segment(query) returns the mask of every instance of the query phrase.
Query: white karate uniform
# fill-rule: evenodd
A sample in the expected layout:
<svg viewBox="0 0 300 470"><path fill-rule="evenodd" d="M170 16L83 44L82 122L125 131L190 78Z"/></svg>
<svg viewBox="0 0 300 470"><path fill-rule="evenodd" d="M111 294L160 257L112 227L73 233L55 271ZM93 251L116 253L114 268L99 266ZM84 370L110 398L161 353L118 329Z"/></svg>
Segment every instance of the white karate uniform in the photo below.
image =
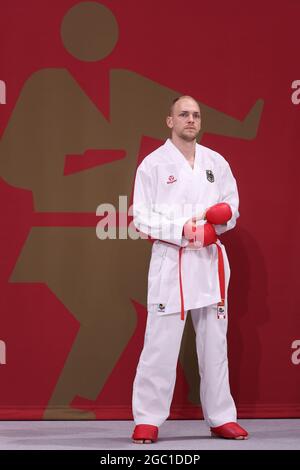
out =
<svg viewBox="0 0 300 470"><path fill-rule="evenodd" d="M169 138L163 145L146 157L138 167L135 182L133 212L135 225L142 232L156 239L153 245L148 280L148 315L144 346L138 366L133 388L133 413L136 424L149 424L160 426L168 416L175 383L177 362L186 315L183 322L180 318L181 301L179 275L179 248L183 246L181 273L185 311L190 310L196 334L196 341L201 381L201 402L204 416L209 426L218 426L230 421L236 421L236 409L230 393L228 378L227 347L226 335L227 331L227 314L221 320L217 315L217 303L221 301L217 246L212 245L198 249L188 247L188 242L183 236L183 226L191 217L199 215L206 209L219 202L226 202L231 206L232 217L226 225L214 226L218 235L234 227L238 216L239 198L235 179L226 160L218 153L196 143L194 169ZM227 292L230 273L229 264L224 246L218 241L223 253L225 274L225 287ZM227 312L227 299L224 307Z"/></svg>

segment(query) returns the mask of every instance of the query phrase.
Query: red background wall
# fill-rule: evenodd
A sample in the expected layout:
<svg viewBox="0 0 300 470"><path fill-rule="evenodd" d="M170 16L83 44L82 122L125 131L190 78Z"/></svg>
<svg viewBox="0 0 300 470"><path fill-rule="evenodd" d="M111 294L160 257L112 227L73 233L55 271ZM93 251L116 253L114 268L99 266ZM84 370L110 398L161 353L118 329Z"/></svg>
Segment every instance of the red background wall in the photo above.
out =
<svg viewBox="0 0 300 470"><path fill-rule="evenodd" d="M119 25L119 41L113 52L100 62L82 63L70 56L62 46L59 33L61 19L68 9L77 3L73 0L40 1L0 0L0 78L7 84L7 104L0 106L0 137L4 131L24 83L33 72L47 67L66 68L104 114L109 115L109 70L115 68L128 69L170 88L188 93L207 105L242 120L257 99L262 98L265 103L256 139L249 141L205 134L201 143L218 150L229 162L238 182L241 202L239 224L235 231L224 236L232 268L230 295L231 318L229 336L229 354L232 391L237 403L240 416L257 417L300 416L300 367L297 352L292 362L292 342L300 339L298 251L299 217L299 120L300 106L292 102L292 82L300 78L298 54L300 5L298 1L288 0L283 4L255 0L246 4L237 0L209 2L193 0L187 3L178 0L150 1L129 0L101 1L114 12ZM1 217L0 222L0 339L7 344L7 364L0 364L0 418L24 417L40 418L49 399L77 331L77 325L72 316L45 286L38 284L13 284L8 280L31 226L32 198L29 192L14 188L1 181L0 188ZM140 329L127 347L96 401L102 409L99 417L130 417L131 386L144 333ZM180 375L173 402L185 403L187 399L184 378Z"/></svg>

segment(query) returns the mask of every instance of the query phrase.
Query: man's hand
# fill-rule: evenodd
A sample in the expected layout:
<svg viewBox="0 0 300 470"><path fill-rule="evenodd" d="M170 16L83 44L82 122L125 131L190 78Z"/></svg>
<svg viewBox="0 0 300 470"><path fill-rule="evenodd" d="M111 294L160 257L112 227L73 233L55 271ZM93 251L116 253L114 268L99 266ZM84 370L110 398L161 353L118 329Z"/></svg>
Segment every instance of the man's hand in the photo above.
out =
<svg viewBox="0 0 300 470"><path fill-rule="evenodd" d="M189 219L188 222L186 222L183 228L183 234L186 239L190 241L190 240L194 240L196 233L196 219L195 221L193 217L192 219Z"/></svg>
<svg viewBox="0 0 300 470"><path fill-rule="evenodd" d="M190 219L184 226L183 232L186 239L189 240L189 247L194 248L199 248L204 247L216 242L217 236L214 228L212 224L208 223L203 224L197 226L193 219Z"/></svg>
<svg viewBox="0 0 300 470"><path fill-rule="evenodd" d="M204 213L195 216L188 220L184 226L183 230L183 234L185 238L189 240L194 239L195 234L196 230L196 225L197 221L204 220L205 220L205 212L202 212Z"/></svg>

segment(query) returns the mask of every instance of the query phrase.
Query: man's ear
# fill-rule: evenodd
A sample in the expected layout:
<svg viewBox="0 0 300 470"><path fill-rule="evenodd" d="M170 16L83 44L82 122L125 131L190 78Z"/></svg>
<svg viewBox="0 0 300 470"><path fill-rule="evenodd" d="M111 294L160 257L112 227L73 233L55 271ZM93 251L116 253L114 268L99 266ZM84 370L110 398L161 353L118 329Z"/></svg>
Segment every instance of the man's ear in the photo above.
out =
<svg viewBox="0 0 300 470"><path fill-rule="evenodd" d="M173 120L172 116L167 116L166 121L167 125L171 130L173 127Z"/></svg>

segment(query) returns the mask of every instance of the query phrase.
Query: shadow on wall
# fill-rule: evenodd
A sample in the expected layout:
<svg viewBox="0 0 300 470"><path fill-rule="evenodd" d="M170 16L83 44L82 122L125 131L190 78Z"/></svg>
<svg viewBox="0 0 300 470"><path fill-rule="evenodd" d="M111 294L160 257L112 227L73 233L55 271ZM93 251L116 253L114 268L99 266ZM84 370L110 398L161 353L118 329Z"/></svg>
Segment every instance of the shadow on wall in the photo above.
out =
<svg viewBox="0 0 300 470"><path fill-rule="evenodd" d="M229 287L229 316L228 339L229 372L230 376L231 390L237 406L242 403L253 406L259 399L259 375L262 346L259 337L259 329L270 317L267 302L268 289L267 282L267 273L262 253L257 243L251 234L242 228L238 228L220 237L226 248L231 268L231 277ZM195 335L191 319L189 314L181 345L180 359L188 385L188 400L195 405L200 405L199 392L200 383L195 343ZM245 370L247 374L245 381ZM251 260L256 260L252 264Z"/></svg>
<svg viewBox="0 0 300 470"><path fill-rule="evenodd" d="M260 386L259 378L262 348L259 332L261 326L269 320L270 316L268 304L268 284L267 271L263 254L254 237L247 231L240 226L238 230L229 234L230 242L226 243L225 234L224 239L231 265L231 279L229 291L229 313L230 317L228 337L229 363L229 370L232 393L238 405L243 403L253 405L259 400Z"/></svg>

